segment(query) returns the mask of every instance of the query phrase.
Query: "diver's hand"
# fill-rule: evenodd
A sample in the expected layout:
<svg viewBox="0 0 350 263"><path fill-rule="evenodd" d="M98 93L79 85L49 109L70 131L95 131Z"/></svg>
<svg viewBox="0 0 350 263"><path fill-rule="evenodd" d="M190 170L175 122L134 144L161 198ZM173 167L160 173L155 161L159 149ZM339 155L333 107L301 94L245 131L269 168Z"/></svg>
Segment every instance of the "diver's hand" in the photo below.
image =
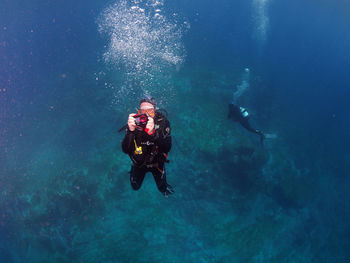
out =
<svg viewBox="0 0 350 263"><path fill-rule="evenodd" d="M149 134L150 135L152 135L153 134L155 130L154 129L155 125L154 124L154 119L152 117L148 117L148 121L145 129L145 132Z"/></svg>
<svg viewBox="0 0 350 263"><path fill-rule="evenodd" d="M136 114L134 113L130 114L129 113L128 122L128 127L130 131L134 131L136 127L135 118L133 116Z"/></svg>

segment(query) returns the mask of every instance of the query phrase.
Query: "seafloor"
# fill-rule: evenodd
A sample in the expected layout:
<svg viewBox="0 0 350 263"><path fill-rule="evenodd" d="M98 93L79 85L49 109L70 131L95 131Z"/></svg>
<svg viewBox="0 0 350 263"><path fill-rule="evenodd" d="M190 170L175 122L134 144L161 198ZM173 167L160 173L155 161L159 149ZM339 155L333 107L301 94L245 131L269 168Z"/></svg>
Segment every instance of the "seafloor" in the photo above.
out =
<svg viewBox="0 0 350 263"><path fill-rule="evenodd" d="M29 101L22 116L11 115L6 134L11 134L5 148L5 176L1 176L0 261L5 263L30 262L36 263L95 262L104 263L135 262L267 262L271 263L292 262L346 262L350 257L344 246L348 229L335 224L340 212L348 213L327 200L337 200L332 172L322 168L321 161L305 152L299 156L287 145L285 132L278 122L268 121L267 112L273 115L273 108L261 115L251 106L252 123L265 131L278 133L278 138L265 141L265 146L260 146L258 138L227 119L228 103L239 80L241 69L230 75L205 68L190 70L184 68L171 79L172 95L166 106L172 127L173 146L167 167L168 181L175 189L175 194L166 199L159 193L151 176L147 176L141 189L133 192L129 183L130 159L122 153L120 145L123 135L116 132L123 125L128 114L124 107L118 108L110 103L110 90L96 88L96 83L86 78L86 72L57 77L57 84L72 88L61 97L47 96L46 101ZM260 85L257 76L251 83L252 87ZM2 100L11 108L11 101L3 95ZM137 107L139 96L131 99Z"/></svg>

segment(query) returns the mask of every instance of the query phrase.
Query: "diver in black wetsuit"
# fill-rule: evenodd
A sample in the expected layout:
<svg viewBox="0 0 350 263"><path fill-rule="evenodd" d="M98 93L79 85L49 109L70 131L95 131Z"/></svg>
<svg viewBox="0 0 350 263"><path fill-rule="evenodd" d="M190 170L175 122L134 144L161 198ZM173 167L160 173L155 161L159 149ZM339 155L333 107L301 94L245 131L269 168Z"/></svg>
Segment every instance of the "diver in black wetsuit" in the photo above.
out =
<svg viewBox="0 0 350 263"><path fill-rule="evenodd" d="M237 106L232 101L229 105L229 109L228 118L238 122L246 129L251 132L259 135L262 144L265 137L262 131L252 128L249 122L249 114L245 108Z"/></svg>
<svg viewBox="0 0 350 263"><path fill-rule="evenodd" d="M133 113L129 115L125 138L122 143L122 149L124 153L128 154L133 162L130 173L130 179L131 185L134 190L138 190L141 186L147 171L152 173L159 190L164 196L168 197L168 194L174 193L172 187L167 183L164 163L168 162L167 155L171 148L172 144L170 124L166 117L156 110L156 103L153 97L146 97L140 101L140 109L138 110L138 114ZM147 116L144 120L144 127L138 126L141 114L141 118Z"/></svg>

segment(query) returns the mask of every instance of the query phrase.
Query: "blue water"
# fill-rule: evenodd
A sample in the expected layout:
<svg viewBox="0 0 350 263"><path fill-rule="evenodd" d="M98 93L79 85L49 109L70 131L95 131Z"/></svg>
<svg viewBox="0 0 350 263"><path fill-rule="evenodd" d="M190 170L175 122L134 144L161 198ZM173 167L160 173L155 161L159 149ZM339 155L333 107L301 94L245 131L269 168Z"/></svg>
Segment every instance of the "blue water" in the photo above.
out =
<svg viewBox="0 0 350 263"><path fill-rule="evenodd" d="M350 198L349 194L350 142L349 104L350 32L350 4L346 1L274 1L270 0L170 1L36 1L0 0L0 262L100 262L350 262ZM167 166L168 182L175 187L175 194L166 199L158 191L150 174L139 191L132 191L129 181L130 160L121 150L122 133L117 133L144 94L153 94L160 106L167 109L172 129L173 145ZM258 138L227 118L228 104L243 81L247 87L237 101L250 112L252 125L273 136L261 146ZM249 77L245 78L245 68L249 68Z"/></svg>

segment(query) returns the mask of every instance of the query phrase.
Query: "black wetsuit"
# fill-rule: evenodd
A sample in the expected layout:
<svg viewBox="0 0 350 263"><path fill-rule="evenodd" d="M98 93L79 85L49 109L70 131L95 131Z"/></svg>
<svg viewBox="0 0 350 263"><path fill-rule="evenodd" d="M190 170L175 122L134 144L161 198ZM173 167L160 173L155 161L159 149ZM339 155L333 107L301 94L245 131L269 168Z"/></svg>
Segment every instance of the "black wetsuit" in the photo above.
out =
<svg viewBox="0 0 350 263"><path fill-rule="evenodd" d="M264 135L262 131L252 128L249 122L249 115L247 111L243 108L233 104L234 103L230 103L229 106L229 111L228 118L229 118L240 123L244 128L253 133L255 133L259 135L260 137L261 143L263 143Z"/></svg>
<svg viewBox="0 0 350 263"><path fill-rule="evenodd" d="M122 144L122 148L124 153L128 154L133 162L130 173L130 179L131 185L134 190L138 190L141 186L147 171L152 173L158 188L160 192L166 195L172 191L171 186L167 184L164 164L167 160L167 155L171 148L172 144L170 125L169 121L167 120L165 116L157 112L154 119L155 127L155 133L151 135L148 134L144 131L136 130L132 132L127 128L126 134Z"/></svg>

